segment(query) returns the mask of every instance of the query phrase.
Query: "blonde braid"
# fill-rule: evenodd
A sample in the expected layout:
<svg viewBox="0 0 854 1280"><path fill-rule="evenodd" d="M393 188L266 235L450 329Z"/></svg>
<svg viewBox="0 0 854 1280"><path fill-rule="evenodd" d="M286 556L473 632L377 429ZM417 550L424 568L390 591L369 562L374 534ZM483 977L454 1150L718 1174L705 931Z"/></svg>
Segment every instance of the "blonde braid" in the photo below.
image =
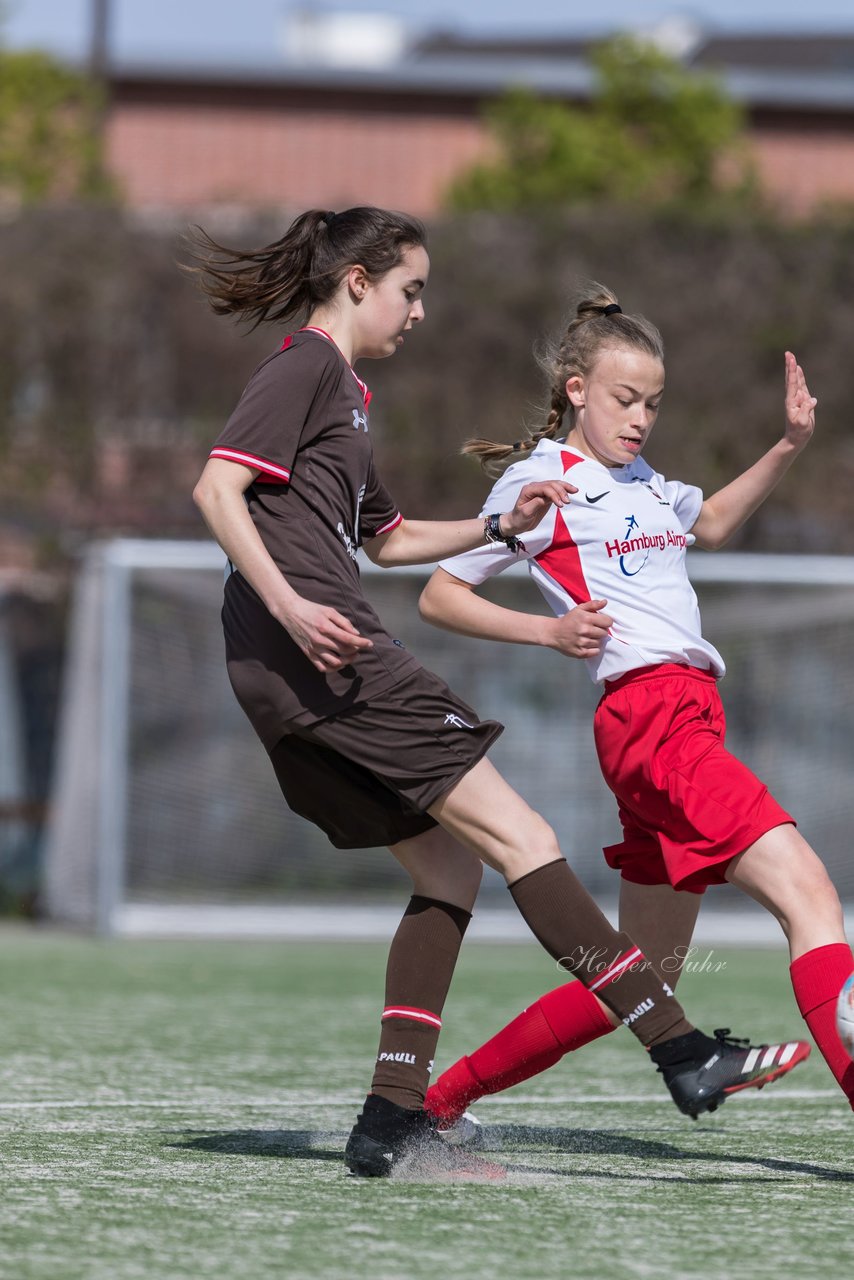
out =
<svg viewBox="0 0 854 1280"><path fill-rule="evenodd" d="M546 426L540 434L541 438L545 436L553 438L561 427L568 405L568 399L566 394L565 385L561 384L552 388L550 409L546 421Z"/></svg>
<svg viewBox="0 0 854 1280"><path fill-rule="evenodd" d="M476 438L465 441L460 453L478 457L483 470L489 474L498 475L504 469L501 464L516 454L525 454L533 450L543 438L554 438L561 426L567 403L565 391L561 388L552 392L552 404L545 427L533 432L527 427L527 437L512 444L502 444L482 438Z"/></svg>

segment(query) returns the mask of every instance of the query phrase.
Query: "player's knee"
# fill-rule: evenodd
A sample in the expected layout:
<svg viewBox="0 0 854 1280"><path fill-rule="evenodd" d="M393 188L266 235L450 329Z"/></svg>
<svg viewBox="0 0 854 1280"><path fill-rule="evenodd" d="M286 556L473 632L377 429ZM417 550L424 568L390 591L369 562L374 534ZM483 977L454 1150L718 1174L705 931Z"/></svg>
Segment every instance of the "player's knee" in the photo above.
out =
<svg viewBox="0 0 854 1280"><path fill-rule="evenodd" d="M522 844L530 848L536 856L538 861L553 860L562 857L561 851L556 833L540 814L536 814L536 820L532 825L529 833L523 835Z"/></svg>
<svg viewBox="0 0 854 1280"><path fill-rule="evenodd" d="M844 916L842 907L837 891L824 865L816 858L816 865L810 868L806 876L802 894L796 898L798 916L806 914L814 920L821 918L826 927L844 935Z"/></svg>
<svg viewBox="0 0 854 1280"><path fill-rule="evenodd" d="M788 873L785 877L787 896L793 899L796 905L801 905L812 912L819 906L826 911L838 910L841 918L841 906L836 889L824 864L811 847L804 842L789 860Z"/></svg>
<svg viewBox="0 0 854 1280"><path fill-rule="evenodd" d="M483 862L474 855L467 855L465 858L461 857L453 864L453 887L455 903L471 911L481 885L483 873Z"/></svg>
<svg viewBox="0 0 854 1280"><path fill-rule="evenodd" d="M536 820L523 830L515 833L511 843L502 852L502 864L499 869L511 880L563 857L556 835L549 825L539 815L535 815Z"/></svg>
<svg viewBox="0 0 854 1280"><path fill-rule="evenodd" d="M437 827L419 836L415 848L411 846L404 852L402 845L393 850L411 874L415 893L450 903L470 911L479 890L483 873L483 864L480 859L441 827Z"/></svg>
<svg viewBox="0 0 854 1280"><path fill-rule="evenodd" d="M758 879L761 896L777 919L789 940L806 926L813 932L819 926L822 930L841 934L844 930L843 910L835 887L822 861L806 842L797 838L776 865L772 874L765 874Z"/></svg>

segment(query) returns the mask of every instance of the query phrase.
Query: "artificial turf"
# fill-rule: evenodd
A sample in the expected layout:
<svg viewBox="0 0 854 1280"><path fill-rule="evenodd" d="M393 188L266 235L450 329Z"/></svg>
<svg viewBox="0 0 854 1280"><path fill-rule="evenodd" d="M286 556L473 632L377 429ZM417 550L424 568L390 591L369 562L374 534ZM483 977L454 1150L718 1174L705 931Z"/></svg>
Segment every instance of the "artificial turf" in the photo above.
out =
<svg viewBox="0 0 854 1280"><path fill-rule="evenodd" d="M373 944L106 941L14 927L0 933L4 1017L0 1098L0 1275L5 1280L267 1280L271 1277L391 1280L508 1278L622 1280L627 1277L826 1277L851 1264L854 1167L848 1138L854 1118L817 1052L789 1078L731 1100L718 1113L694 1123L678 1114L638 1043L621 1031L568 1058L549 1072L477 1107L490 1145L508 1168L507 1182L489 1185L362 1181L344 1175L343 1144L368 1084L376 1043L386 948ZM679 990L692 1018L707 1030L722 1024L755 1040L802 1036L782 950L714 951L701 947ZM560 977L533 945L465 947L446 1010L437 1070L479 1042Z"/></svg>

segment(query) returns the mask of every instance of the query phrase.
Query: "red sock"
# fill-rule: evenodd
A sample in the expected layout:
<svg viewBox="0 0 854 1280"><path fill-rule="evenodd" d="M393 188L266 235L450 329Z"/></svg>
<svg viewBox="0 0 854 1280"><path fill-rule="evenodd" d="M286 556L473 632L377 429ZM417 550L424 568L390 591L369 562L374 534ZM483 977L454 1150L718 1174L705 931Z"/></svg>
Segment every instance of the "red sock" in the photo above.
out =
<svg viewBox="0 0 854 1280"><path fill-rule="evenodd" d="M455 1122L471 1103L484 1095L500 1092L549 1068L568 1052L594 1040L614 1029L595 997L578 981L570 981L544 995L470 1056L462 1058L445 1072L428 1091L425 1107L433 1114L450 1123Z"/></svg>
<svg viewBox="0 0 854 1280"><path fill-rule="evenodd" d="M840 989L854 968L854 958L850 947L843 942L816 948L795 960L790 967L791 978L799 1009L830 1069L854 1109L854 1064L842 1046L836 1030L836 1004Z"/></svg>

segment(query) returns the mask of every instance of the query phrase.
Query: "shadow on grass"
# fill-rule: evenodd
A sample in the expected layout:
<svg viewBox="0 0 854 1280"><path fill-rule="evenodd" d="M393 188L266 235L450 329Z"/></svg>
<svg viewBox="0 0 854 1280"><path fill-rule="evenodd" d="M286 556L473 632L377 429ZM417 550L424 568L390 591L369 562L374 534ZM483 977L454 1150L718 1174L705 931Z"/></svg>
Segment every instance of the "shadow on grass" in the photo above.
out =
<svg viewBox="0 0 854 1280"><path fill-rule="evenodd" d="M283 1159L294 1158L312 1160L341 1162L344 1136L339 1132L311 1130L243 1130L222 1132L196 1131L183 1131L182 1140L166 1143L169 1147L205 1152L213 1152L228 1155L243 1155L262 1156Z"/></svg>
<svg viewBox="0 0 854 1280"><path fill-rule="evenodd" d="M682 1149L666 1142L639 1138L607 1131L516 1125L490 1125L484 1127L485 1147L498 1153L508 1172L580 1178L606 1177L623 1181L674 1181L698 1184L725 1184L768 1181L764 1174L680 1176L677 1169L670 1173L587 1168L551 1168L523 1164L524 1157L539 1151L587 1157L622 1157L653 1164L704 1163L762 1169L775 1175L775 1181L798 1180L806 1176L825 1182L854 1183L854 1173L803 1161ZM165 1145L176 1149L233 1155L341 1162L344 1133L315 1130L245 1130L218 1132L189 1130Z"/></svg>
<svg viewBox="0 0 854 1280"><path fill-rule="evenodd" d="M708 1163L760 1167L778 1175L810 1176L823 1181L854 1183L854 1173L808 1162L757 1155L748 1156L725 1152L686 1150L658 1140L642 1139L609 1131L555 1128L545 1126L485 1125L485 1144L507 1157L540 1149L584 1156L618 1156L647 1161ZM732 1178L719 1175L711 1178L690 1178L685 1181L710 1182L746 1181L750 1178Z"/></svg>

